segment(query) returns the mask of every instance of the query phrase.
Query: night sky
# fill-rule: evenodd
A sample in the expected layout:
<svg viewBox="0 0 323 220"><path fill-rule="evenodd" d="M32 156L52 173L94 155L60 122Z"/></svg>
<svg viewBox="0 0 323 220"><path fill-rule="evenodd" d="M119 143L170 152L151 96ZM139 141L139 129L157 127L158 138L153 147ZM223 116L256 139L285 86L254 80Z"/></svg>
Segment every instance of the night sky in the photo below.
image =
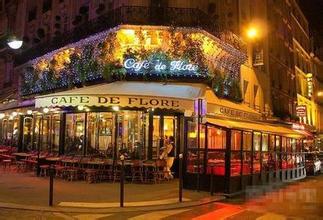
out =
<svg viewBox="0 0 323 220"><path fill-rule="evenodd" d="M310 28L310 30L315 39L314 42L315 42L315 46L318 47L323 48L323 0L299 0L299 2L300 6L303 11L309 22Z"/></svg>

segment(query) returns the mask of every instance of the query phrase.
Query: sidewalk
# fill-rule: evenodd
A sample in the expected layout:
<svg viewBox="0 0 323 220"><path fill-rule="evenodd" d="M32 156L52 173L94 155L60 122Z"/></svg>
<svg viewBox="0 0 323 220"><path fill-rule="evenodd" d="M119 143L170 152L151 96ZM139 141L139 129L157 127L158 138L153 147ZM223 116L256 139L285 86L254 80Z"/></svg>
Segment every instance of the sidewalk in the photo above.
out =
<svg viewBox="0 0 323 220"><path fill-rule="evenodd" d="M178 203L178 180L169 181L158 184L141 184L125 183L125 208L119 208L119 183L99 183L91 184L81 181L70 182L59 179L54 179L54 207L48 207L48 201L49 179L42 177L37 177L32 173L26 173L4 172L0 169L0 207L34 210L44 210L42 211L57 209L61 211L92 212L108 210L111 212L117 211L121 209L130 211L139 210L151 210L172 209L198 205L216 201L225 198L220 196L216 196L210 197L210 194L206 192L199 192L188 190L183 190L183 203Z"/></svg>

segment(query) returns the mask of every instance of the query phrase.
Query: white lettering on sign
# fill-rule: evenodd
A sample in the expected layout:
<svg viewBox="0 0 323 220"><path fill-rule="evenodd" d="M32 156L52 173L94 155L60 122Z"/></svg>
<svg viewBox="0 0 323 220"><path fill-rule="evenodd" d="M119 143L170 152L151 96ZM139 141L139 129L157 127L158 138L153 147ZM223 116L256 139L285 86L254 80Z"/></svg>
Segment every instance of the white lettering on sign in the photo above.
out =
<svg viewBox="0 0 323 220"><path fill-rule="evenodd" d="M176 60L168 62L164 62L159 60L150 61L146 60L138 61L132 58L128 58L130 59L126 59L124 63L124 67L127 69L133 70L137 72L139 72L143 70L147 70L151 68L155 70L156 71L163 71L168 69L171 71L181 71L196 72L198 69L198 65L189 63L185 61L181 60Z"/></svg>

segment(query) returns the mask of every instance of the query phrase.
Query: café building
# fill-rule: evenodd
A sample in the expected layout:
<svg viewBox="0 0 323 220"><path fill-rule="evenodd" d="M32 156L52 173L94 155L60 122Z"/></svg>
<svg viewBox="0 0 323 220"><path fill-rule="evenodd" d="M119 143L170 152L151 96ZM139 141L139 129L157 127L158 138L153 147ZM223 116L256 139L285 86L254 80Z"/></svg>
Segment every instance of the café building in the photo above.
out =
<svg viewBox="0 0 323 220"><path fill-rule="evenodd" d="M247 58L243 51L200 29L182 28L171 29L167 27L122 25L110 30L104 31L37 58L20 67L22 75L19 97L10 102L0 104L0 135L3 144L15 146L21 152L38 150L51 152L61 155L78 155L109 158L116 160L123 154L129 159L154 160L159 158L165 139L171 136L175 138L175 158L174 173L178 171L176 163L181 152L184 156L184 188L210 190L212 177L214 191L231 193L245 189L249 185L296 179L305 177L302 149L302 141L307 135L286 125L266 122L259 113L241 103L240 68Z"/></svg>

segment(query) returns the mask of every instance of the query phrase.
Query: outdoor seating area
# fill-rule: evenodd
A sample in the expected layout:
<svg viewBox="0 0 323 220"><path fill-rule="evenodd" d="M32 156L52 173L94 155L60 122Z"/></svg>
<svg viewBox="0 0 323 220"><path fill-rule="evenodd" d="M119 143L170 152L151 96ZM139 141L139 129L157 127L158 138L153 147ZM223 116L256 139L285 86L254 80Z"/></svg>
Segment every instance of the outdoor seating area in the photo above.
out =
<svg viewBox="0 0 323 220"><path fill-rule="evenodd" d="M108 182L113 182L120 181L120 177L122 172L122 161L118 160L118 161L110 159L86 156L59 156L58 154L46 152L40 152L34 151L26 153L24 152L15 152L17 151L15 147L0 146L0 169L4 172L32 172L41 177L47 177L51 168L55 170L54 177L69 181L85 181L89 183ZM133 183L159 183L167 179L165 177L165 172L166 162L163 160L124 160L124 176L126 181Z"/></svg>

